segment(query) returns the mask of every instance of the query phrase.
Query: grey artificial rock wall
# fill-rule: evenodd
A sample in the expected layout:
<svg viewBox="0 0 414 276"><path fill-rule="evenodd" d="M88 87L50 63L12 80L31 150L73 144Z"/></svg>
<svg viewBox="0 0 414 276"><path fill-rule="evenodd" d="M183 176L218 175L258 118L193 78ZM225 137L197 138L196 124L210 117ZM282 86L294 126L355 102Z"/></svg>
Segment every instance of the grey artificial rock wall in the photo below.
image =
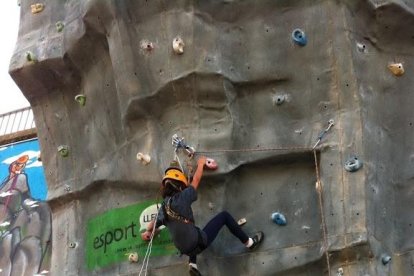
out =
<svg viewBox="0 0 414 276"><path fill-rule="evenodd" d="M124 262L91 271L85 268L85 233L88 220L106 211L156 197L163 171L173 156L171 137L176 133L197 149L216 159L220 167L218 171L206 174L194 207L197 220L201 226L217 211L226 209L237 217L247 217L246 231L262 229L267 237L263 246L255 252L246 252L225 230L199 260L200 269L208 275L334 275L397 275L412 275L413 269L413 147L411 142L413 137L413 84L414 2L401 0L387 1L362 0L336 1L223 1L134 1L74 0L44 1L44 11L32 15L30 8L34 1L22 0L19 36L10 67L11 75L33 106L49 188L49 201L53 215L53 236L52 275L126 275L137 273L140 264ZM186 259L175 256L150 258L151 275L180 275L186 272ZM312 148L330 118L336 123L324 137L317 151L322 188L322 202L314 185L317 179ZM365 162L363 168L353 174L344 170L345 161L354 155ZM306 46L298 46L292 41L291 34L296 27L304 30L308 40ZM289 221L285 227L277 226L268 218L273 211L283 212ZM402 62L406 73L398 78L387 69L388 64ZM172 42L178 35L185 43L184 54L174 54ZM148 153L152 159L150 165L142 166L136 159L137 152ZM60 145L69 145L69 156L63 159L56 151ZM81 107L73 98L79 93L87 96L86 106ZM384 253L392 256L391 262L385 265L380 261ZM59 21L65 25L59 32L55 25ZM325 239L328 245L328 261L325 255ZM76 248L67 248L72 241L77 243ZM277 106L278 96L286 100Z"/></svg>

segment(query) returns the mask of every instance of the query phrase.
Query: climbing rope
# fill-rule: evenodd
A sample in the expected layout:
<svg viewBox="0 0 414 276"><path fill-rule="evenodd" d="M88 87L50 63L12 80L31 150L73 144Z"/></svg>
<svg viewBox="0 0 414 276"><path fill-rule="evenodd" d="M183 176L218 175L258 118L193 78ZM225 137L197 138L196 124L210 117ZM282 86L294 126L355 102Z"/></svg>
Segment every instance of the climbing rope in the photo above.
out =
<svg viewBox="0 0 414 276"><path fill-rule="evenodd" d="M230 149L224 149L212 150L206 151L208 150L200 151L195 151L194 153L195 155L200 154L222 153L241 152L255 152L276 151L307 151L311 152L312 148L306 147L301 147L293 146L291 147L282 147L262 148L250 148Z"/></svg>
<svg viewBox="0 0 414 276"><path fill-rule="evenodd" d="M321 220L323 235L323 239L324 243L323 247L324 249L324 253L326 257L326 261L328 270L328 275L330 276L331 274L330 264L328 251L327 230L324 212L323 199L323 193L319 170L317 155L316 150L313 150L313 152L315 163L315 168L317 181L316 184L316 189L318 193L319 205L321 216Z"/></svg>
<svg viewBox="0 0 414 276"><path fill-rule="evenodd" d="M156 223L160 209L158 209L155 217L155 220L153 228L151 234L150 240L148 244L146 252L144 256L144 258L139 274L139 276L141 276L144 271L145 271L145 273L144 275L146 276L148 271L148 267L150 255L152 251L152 249L153 239L155 235ZM158 208L158 204L157 203L157 208Z"/></svg>

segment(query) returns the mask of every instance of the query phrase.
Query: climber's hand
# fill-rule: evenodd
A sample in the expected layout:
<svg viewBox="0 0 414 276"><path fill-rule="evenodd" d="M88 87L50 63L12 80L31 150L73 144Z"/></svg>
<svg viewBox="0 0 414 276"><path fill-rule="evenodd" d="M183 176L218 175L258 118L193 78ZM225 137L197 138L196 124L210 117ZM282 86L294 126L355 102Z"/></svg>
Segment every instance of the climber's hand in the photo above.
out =
<svg viewBox="0 0 414 276"><path fill-rule="evenodd" d="M197 165L201 167L205 167L204 166L206 163L207 158L204 156L200 156L197 161Z"/></svg>
<svg viewBox="0 0 414 276"><path fill-rule="evenodd" d="M145 231L147 232L143 232L141 235L142 240L146 241L150 241L151 239L151 234L153 234L149 231Z"/></svg>

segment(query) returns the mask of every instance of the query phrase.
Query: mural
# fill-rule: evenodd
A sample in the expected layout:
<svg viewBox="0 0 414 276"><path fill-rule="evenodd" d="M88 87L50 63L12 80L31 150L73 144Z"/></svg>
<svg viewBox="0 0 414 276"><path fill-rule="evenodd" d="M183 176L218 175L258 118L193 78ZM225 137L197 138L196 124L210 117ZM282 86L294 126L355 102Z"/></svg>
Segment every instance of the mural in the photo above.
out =
<svg viewBox="0 0 414 276"><path fill-rule="evenodd" d="M148 243L141 239L141 233L145 231L147 224L157 215L157 205L152 201L148 201L121 208L113 209L99 216L89 220L87 227L86 260L87 266L89 270L107 266L114 263L128 261L128 255L136 252L140 256L144 256L147 249ZM163 226L160 233L154 238L152 247L151 256L179 254L172 241L168 230Z"/></svg>
<svg viewBox="0 0 414 276"><path fill-rule="evenodd" d="M51 213L49 207L45 202L47 195L47 187L40 155L38 140L36 139L0 147L0 176L2 180L0 187L0 275L41 275L48 274L50 265L51 247Z"/></svg>

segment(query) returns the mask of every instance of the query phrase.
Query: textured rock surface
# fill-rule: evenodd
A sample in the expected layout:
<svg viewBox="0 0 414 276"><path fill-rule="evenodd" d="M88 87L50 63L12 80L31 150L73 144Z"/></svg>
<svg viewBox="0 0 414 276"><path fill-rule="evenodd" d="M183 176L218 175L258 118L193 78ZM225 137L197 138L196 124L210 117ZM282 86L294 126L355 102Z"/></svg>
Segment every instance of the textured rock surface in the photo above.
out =
<svg viewBox="0 0 414 276"><path fill-rule="evenodd" d="M137 266L125 263L90 272L85 269L84 245L86 221L105 211L155 197L163 171L173 156L171 137L176 132L192 145L218 161L221 169L204 177L195 209L197 221L202 225L218 210L227 209L237 217L247 217L247 231L262 229L267 237L260 250L243 254L236 240L224 231L210 249L200 256L200 267L207 275L328 275L328 264L324 255L324 233L320 215L325 216L331 276L342 269L345 275L413 275L413 270L413 145L413 87L414 3L407 1L327 1L123 1L83 0L47 1L42 13L32 14L29 8L33 1L22 0L19 37L10 67L11 75L33 106L49 188L49 201L53 214L53 236L52 275L111 275L137 272ZM171 256L150 259L151 275L186 274L186 260ZM318 155L324 202L320 213L313 154L305 148L311 148L330 118L335 120L335 125L324 138ZM345 161L354 154L364 161L363 169L353 173L344 170ZM307 46L299 47L292 42L291 33L296 27L304 30L308 39ZM386 67L391 62L403 62L406 73L396 78ZM283 227L277 226L269 218L274 211L283 212L289 223ZM153 158L148 166L140 166L135 157L138 152L148 153ZM183 55L174 54L172 42L179 35L185 44ZM221 151L231 149L271 149L303 146L304 150ZM62 159L56 150L61 145L69 145L69 157ZM86 105L82 108L73 98L78 94L87 95ZM381 264L381 254L390 254L393 260L387 265ZM72 250L62 250L74 239L80 245ZM36 56L37 62L27 62L26 51ZM59 21L64 22L64 29L59 33L55 25ZM279 95L286 100L277 106Z"/></svg>

